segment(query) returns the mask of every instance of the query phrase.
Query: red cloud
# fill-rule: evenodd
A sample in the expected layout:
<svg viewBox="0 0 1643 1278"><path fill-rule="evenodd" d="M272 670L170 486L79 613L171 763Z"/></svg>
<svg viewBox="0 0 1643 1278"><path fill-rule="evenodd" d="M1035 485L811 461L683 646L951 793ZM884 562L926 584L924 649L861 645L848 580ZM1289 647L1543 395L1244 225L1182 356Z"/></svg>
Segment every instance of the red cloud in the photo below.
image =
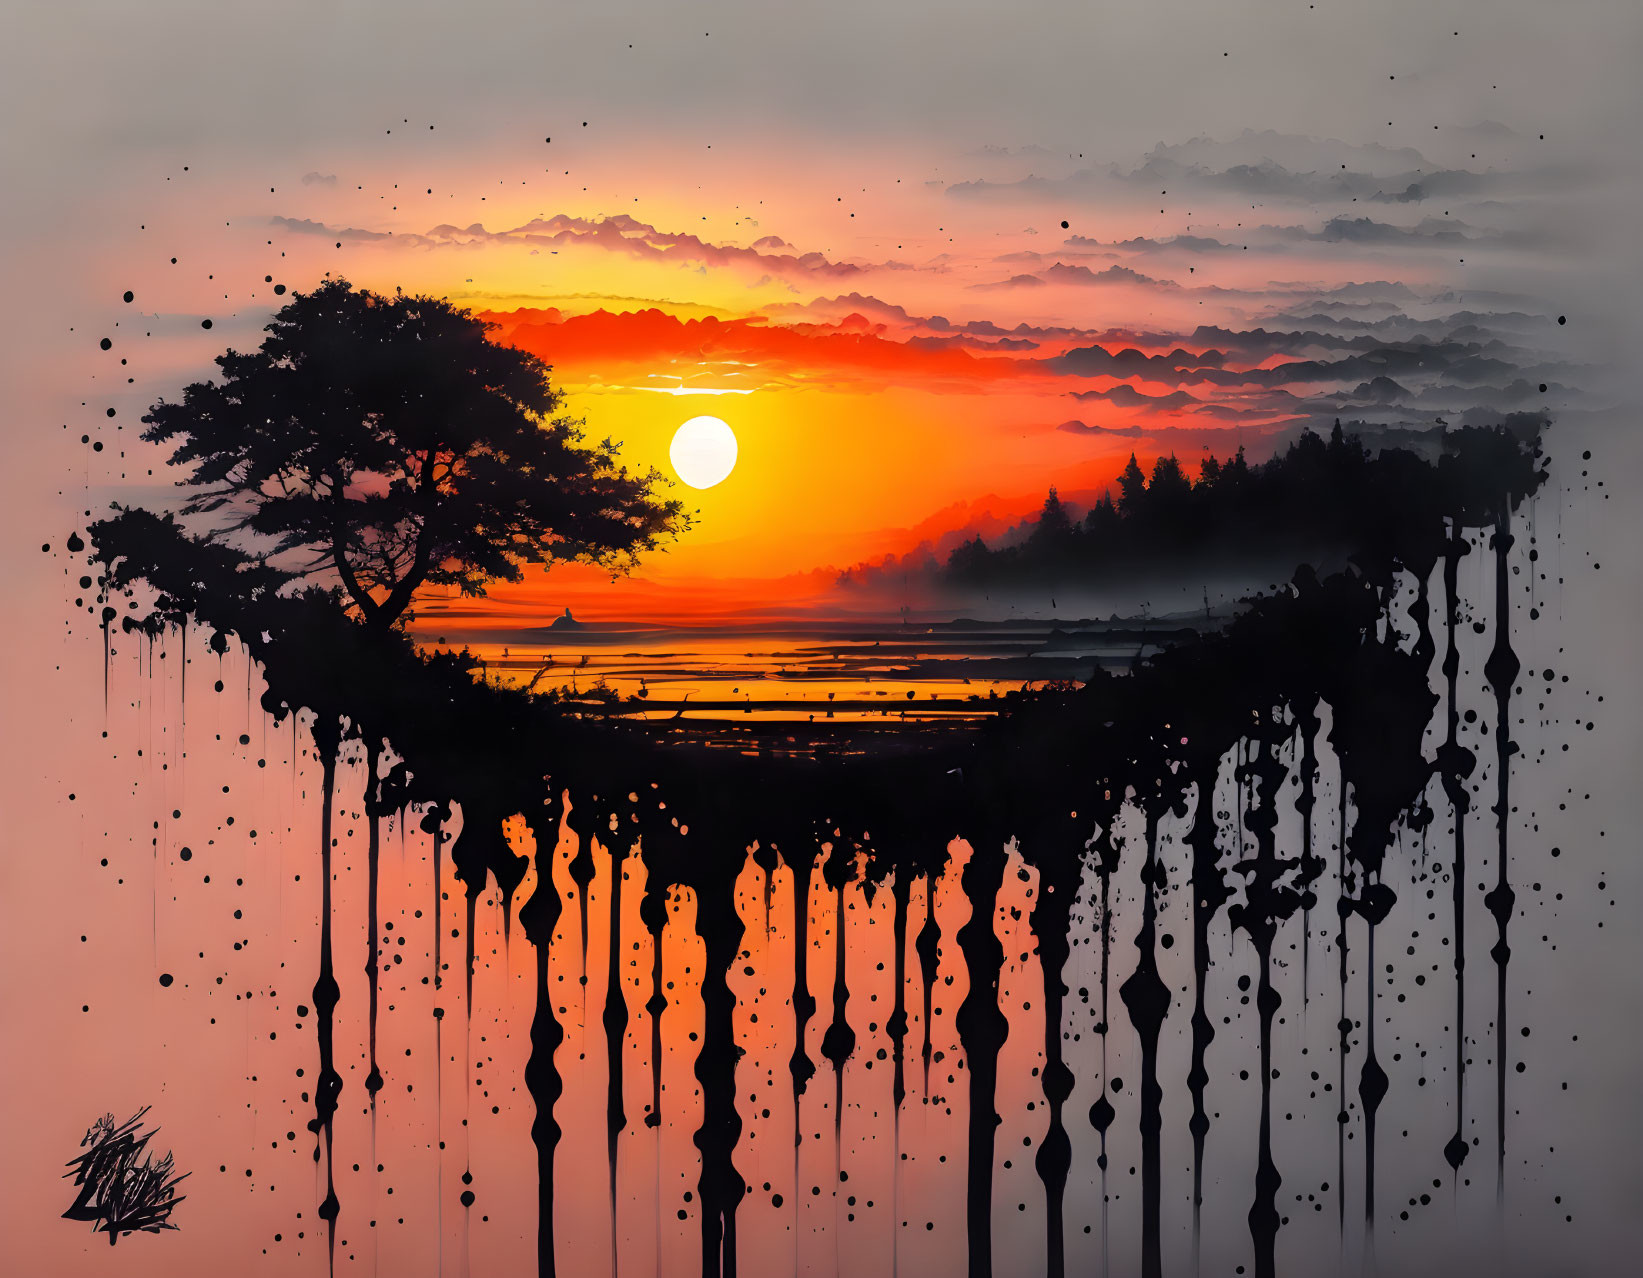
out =
<svg viewBox="0 0 1643 1278"><path fill-rule="evenodd" d="M771 325L760 319L678 318L656 308L617 314L603 310L562 319L556 313L526 310L484 316L498 325L501 338L540 357L563 372L663 371L672 363L754 366L761 374L805 382L833 378L878 384L917 381L976 384L1045 373L1040 362L1007 356L976 355L965 349L904 344L881 335L885 328L854 314L837 324Z"/></svg>

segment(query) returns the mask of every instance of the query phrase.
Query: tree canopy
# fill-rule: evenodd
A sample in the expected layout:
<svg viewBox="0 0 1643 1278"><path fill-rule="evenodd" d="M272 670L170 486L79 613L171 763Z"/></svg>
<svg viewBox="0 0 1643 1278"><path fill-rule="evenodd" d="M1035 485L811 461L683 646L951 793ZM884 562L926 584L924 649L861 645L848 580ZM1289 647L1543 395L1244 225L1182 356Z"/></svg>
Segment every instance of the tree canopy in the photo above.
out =
<svg viewBox="0 0 1643 1278"><path fill-rule="evenodd" d="M687 524L680 502L659 498L660 472L632 472L617 460L617 442L584 443L581 421L569 417L541 359L491 340L488 324L449 302L425 296L383 296L336 279L299 295L275 315L258 350L218 356L221 379L188 385L180 402L157 402L143 419L149 442L177 442L170 464L191 467L189 513L231 512L229 528L269 536L278 552L307 551L306 572L334 571L352 606L371 626L393 626L423 585L448 585L477 596L491 580L518 581L525 564L577 559L619 569Z"/></svg>

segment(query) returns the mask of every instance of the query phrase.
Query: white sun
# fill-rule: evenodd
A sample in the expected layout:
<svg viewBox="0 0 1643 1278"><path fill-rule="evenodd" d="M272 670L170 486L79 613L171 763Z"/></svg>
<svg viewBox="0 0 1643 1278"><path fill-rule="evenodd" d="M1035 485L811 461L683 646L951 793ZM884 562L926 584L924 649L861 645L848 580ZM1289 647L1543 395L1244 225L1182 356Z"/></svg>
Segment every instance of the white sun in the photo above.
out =
<svg viewBox="0 0 1643 1278"><path fill-rule="evenodd" d="M736 437L727 423L716 417L703 415L687 420L676 431L670 447L670 460L677 475L688 486L698 489L707 489L715 486L728 477L737 462L738 448Z"/></svg>

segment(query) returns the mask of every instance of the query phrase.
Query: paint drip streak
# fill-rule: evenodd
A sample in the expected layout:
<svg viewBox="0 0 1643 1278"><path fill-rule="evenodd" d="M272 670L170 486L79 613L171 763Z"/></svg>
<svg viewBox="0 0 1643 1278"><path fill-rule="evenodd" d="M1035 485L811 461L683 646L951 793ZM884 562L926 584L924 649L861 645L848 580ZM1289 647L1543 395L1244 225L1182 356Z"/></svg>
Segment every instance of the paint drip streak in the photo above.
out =
<svg viewBox="0 0 1643 1278"><path fill-rule="evenodd" d="M1508 1013L1507 997L1509 960L1508 929L1516 898L1509 879L1510 760L1514 748L1510 736L1510 698L1521 664L1511 644L1511 610L1508 555L1514 541L1510 528L1510 505L1501 504L1491 542L1494 553L1495 579L1495 639L1484 673L1493 690L1496 704L1496 743L1497 800L1496 805L1498 844L1496 885L1485 897L1485 904L1497 923L1497 941L1491 951L1497 970L1496 1060L1497 1196L1504 1199L1506 1138Z"/></svg>
<svg viewBox="0 0 1643 1278"><path fill-rule="evenodd" d="M967 1152L967 1225L969 1278L990 1278L993 1268L991 1218L994 1150L999 1117L996 1111L998 1056L1008 1032L1008 1022L999 1007L998 992L1003 952L994 930L993 919L1007 857L1002 838L987 834L972 843L972 854L961 873L961 885L971 906L971 915L956 937L966 965L970 986L956 1016L957 1028L966 1057L970 1085Z"/></svg>
<svg viewBox="0 0 1643 1278"><path fill-rule="evenodd" d="M315 1118L307 1124L316 1137L323 1135L327 1192L317 1214L327 1223L329 1264L334 1273L335 1223L341 1209L335 1190L333 1143L333 1122L343 1082L334 1065L334 1016L341 994L334 975L332 951L332 809L334 796L336 760L340 733L335 717L320 716L315 719L313 734L322 769L321 860L321 933L318 977L313 992L316 1013L320 1066L314 1094Z"/></svg>
<svg viewBox="0 0 1643 1278"><path fill-rule="evenodd" d="M1145 804L1146 858L1141 870L1143 889L1143 920L1135 943L1138 954L1137 967L1119 989L1141 1044L1140 1120L1142 1179L1142 1278L1161 1278L1161 1169L1162 1089L1158 1081L1158 1043L1171 996L1159 975L1156 963L1157 888L1163 878L1157 852L1159 814L1152 804Z"/></svg>

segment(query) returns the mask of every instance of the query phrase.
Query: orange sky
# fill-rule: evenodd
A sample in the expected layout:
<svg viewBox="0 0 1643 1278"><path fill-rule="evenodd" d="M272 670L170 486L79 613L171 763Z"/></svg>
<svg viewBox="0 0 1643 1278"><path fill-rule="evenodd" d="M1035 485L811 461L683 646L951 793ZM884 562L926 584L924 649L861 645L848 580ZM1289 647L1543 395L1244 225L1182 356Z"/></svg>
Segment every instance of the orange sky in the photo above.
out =
<svg viewBox="0 0 1643 1278"><path fill-rule="evenodd" d="M473 307L498 324L498 337L542 356L591 436L619 439L627 462L668 470L668 444L679 423L704 412L725 419L740 441L736 470L713 490L674 489L695 516L690 532L613 589L603 574L560 568L496 590L488 607L497 618L578 615L677 617L817 603L843 568L932 546L941 554L964 529L995 533L1036 510L1050 484L1075 499L1099 494L1130 455L1228 453L1320 413L1317 392L1349 393L1364 374L1292 383L1243 375L1290 361L1341 359L1345 348L1240 349L1230 334L1306 327L1315 309L1371 320L1449 312L1424 300L1454 283L1463 251L1484 280L1502 250L1468 222L1465 248L1432 234L1433 207L1361 202L1354 193L1320 204L1316 190L1256 201L1203 177L1272 150L1305 179L1350 167L1355 190L1397 189L1420 153L1281 135L1163 148L1112 166L1042 148L949 151L888 144L815 144L797 166L790 147L745 134L729 143L666 147L631 129L615 141L578 127L526 145L516 138L452 152L409 126L257 191L243 175L178 167L152 184L153 213L101 267L138 294L112 325L122 343L144 336L139 374L127 389L106 369L93 391L119 406L116 431L129 429L149 402L197 376L224 345L254 346L280 286L300 291L332 272L374 289L430 292ZM159 457L123 437L121 500ZM1331 232L1332 219L1363 216L1404 239ZM1160 166L1174 165L1185 190L1152 189Z"/></svg>

